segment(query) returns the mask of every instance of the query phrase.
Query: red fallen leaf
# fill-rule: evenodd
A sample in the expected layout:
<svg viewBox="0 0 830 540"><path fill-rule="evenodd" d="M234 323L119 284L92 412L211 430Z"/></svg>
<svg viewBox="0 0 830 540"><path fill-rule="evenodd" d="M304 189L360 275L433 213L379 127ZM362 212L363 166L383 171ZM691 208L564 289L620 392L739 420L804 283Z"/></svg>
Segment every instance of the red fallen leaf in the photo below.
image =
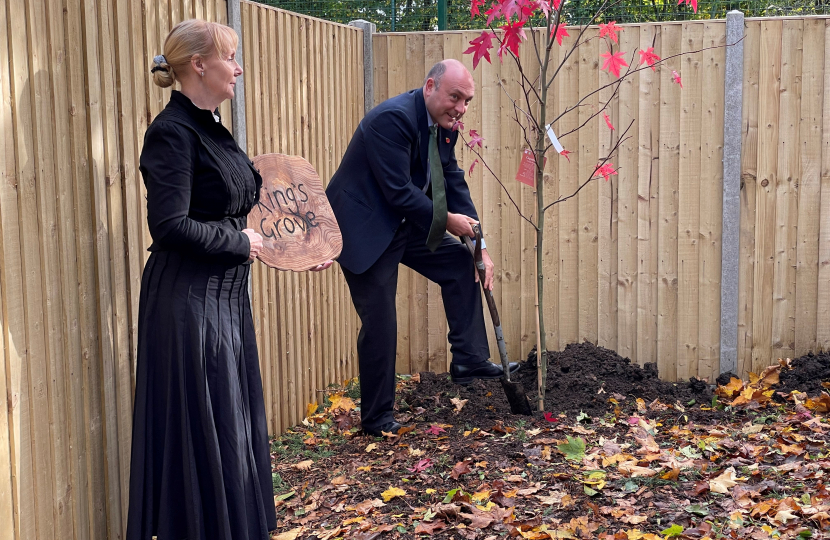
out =
<svg viewBox="0 0 830 540"><path fill-rule="evenodd" d="M453 125L452 127L452 131L459 131L459 130L463 132L464 128L464 126L463 122L456 120Z"/></svg>
<svg viewBox="0 0 830 540"><path fill-rule="evenodd" d="M468 461L463 461L457 463L453 468L451 473L451 477L456 480L462 475L470 472L470 467Z"/></svg>
<svg viewBox="0 0 830 540"><path fill-rule="evenodd" d="M570 161L569 154L572 152L566 149L563 149L560 153L561 156L566 157L569 163Z"/></svg>
<svg viewBox="0 0 830 540"><path fill-rule="evenodd" d="M476 158L471 165L468 172L469 175L472 176L473 170L475 166L478 162L479 160Z"/></svg>
<svg viewBox="0 0 830 540"><path fill-rule="evenodd" d="M603 112L603 116L606 123L610 130L614 132L615 128L610 119L607 113Z"/></svg>
<svg viewBox="0 0 830 540"><path fill-rule="evenodd" d="M481 148L483 147L483 138L478 134L476 130L470 129L468 133L470 138L471 139L467 142L467 146L472 149L476 145Z"/></svg>
<svg viewBox="0 0 830 540"><path fill-rule="evenodd" d="M690 492L690 496L698 497L702 494L708 492L710 489L709 482L705 480L697 481Z"/></svg>
<svg viewBox="0 0 830 540"><path fill-rule="evenodd" d="M471 19L475 18L476 15L480 15L479 6L483 6L486 3L485 0L472 0L471 5Z"/></svg>
<svg viewBox="0 0 830 540"><path fill-rule="evenodd" d="M599 25L600 30L599 37L601 38L607 36L611 38L615 43L618 43L618 33L624 29L616 25L616 21L611 21L610 23L604 24Z"/></svg>
<svg viewBox="0 0 830 540"><path fill-rule="evenodd" d="M555 39L560 47L562 44L562 39L565 37L569 37L569 33L568 33L566 28L562 23L558 27L552 28L551 33L551 37Z"/></svg>
<svg viewBox="0 0 830 540"><path fill-rule="evenodd" d="M554 415L552 412L545 412L544 415L545 420L552 423L554 422L558 422L558 420ZM563 154L566 152L570 153L569 152L565 150L563 150Z"/></svg>
<svg viewBox="0 0 830 540"><path fill-rule="evenodd" d="M526 35L524 31L524 21L519 20L512 23L509 23L501 27L504 33L502 41L498 51L499 58L503 60L503 54L506 50L511 52L518 57L519 52L519 48L521 41L526 39Z"/></svg>
<svg viewBox="0 0 830 540"><path fill-rule="evenodd" d="M439 426L433 424L428 428L424 430L425 433L433 435L438 435L443 432L445 432L445 430Z"/></svg>
<svg viewBox="0 0 830 540"><path fill-rule="evenodd" d="M432 466L432 460L429 458L424 458L417 462L412 468L406 469L414 473L421 472Z"/></svg>
<svg viewBox="0 0 830 540"><path fill-rule="evenodd" d="M609 51L600 55L601 57L606 59L601 69L606 70L617 77L620 77L620 69L623 67L628 66L624 59L624 52L612 53Z"/></svg>
<svg viewBox="0 0 830 540"><path fill-rule="evenodd" d="M600 174L607 182L611 175L616 175L617 171L613 169L613 165L610 163L606 163L601 166L598 165L595 171L594 175Z"/></svg>
<svg viewBox="0 0 830 540"><path fill-rule="evenodd" d="M697 13L698 5L698 4L697 0L679 0L677 5L680 5L685 3L691 6L692 6L694 12Z"/></svg>
<svg viewBox="0 0 830 540"><path fill-rule="evenodd" d="M489 51L493 46L493 38L496 36L494 32L485 30L479 37L474 39L469 42L471 46L462 53L465 54L473 54L473 68L475 69L482 57L490 63L491 63Z"/></svg>
<svg viewBox="0 0 830 540"><path fill-rule="evenodd" d="M639 53L641 57L640 64L646 63L655 72L654 63L661 60L660 56L659 56L653 52L653 47L650 47L645 50L640 50Z"/></svg>
<svg viewBox="0 0 830 540"><path fill-rule="evenodd" d="M673 82L679 84L681 89L683 88L683 87L680 74L678 74L678 72L674 70L672 70L672 74Z"/></svg>

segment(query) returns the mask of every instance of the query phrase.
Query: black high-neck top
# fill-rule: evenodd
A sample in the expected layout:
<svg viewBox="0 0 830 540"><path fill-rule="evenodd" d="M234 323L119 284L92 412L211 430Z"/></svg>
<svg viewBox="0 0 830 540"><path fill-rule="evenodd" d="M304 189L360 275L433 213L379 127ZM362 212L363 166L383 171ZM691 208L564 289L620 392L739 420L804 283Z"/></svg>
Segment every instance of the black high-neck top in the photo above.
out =
<svg viewBox="0 0 830 540"><path fill-rule="evenodd" d="M245 227L246 217L258 198L262 180L247 156L237 145L232 135L219 121L218 113L198 108L181 92L173 91L168 106L153 120L146 133L140 159L140 170L147 188L147 219L153 242L148 251L171 250L217 262L241 264L247 261L250 250L249 239L240 231Z"/></svg>

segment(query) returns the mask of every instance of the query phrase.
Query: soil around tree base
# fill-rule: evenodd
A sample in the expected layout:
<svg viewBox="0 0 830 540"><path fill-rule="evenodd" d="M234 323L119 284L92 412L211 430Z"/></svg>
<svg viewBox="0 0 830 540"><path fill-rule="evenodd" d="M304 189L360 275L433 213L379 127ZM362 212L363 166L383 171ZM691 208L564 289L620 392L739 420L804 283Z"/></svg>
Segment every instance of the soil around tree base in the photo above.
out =
<svg viewBox="0 0 830 540"><path fill-rule="evenodd" d="M544 411L571 417L582 413L595 418L613 410L621 402L641 398L647 403L657 399L664 403L677 404L684 408L693 407L695 411L712 402L713 386L698 378L675 383L661 380L655 363L647 363L642 367L613 351L588 342L569 344L564 350L546 353L547 373ZM421 382L403 395L400 413L423 407L426 421L457 424L461 422L478 425L484 422L494 423L501 420L514 419L499 381L476 381L468 386L453 385L448 373L438 374L424 372L420 376ZM824 390L821 383L830 380L830 354L810 354L791 361L791 368L782 371L777 391L785 393L798 390L813 396ZM537 353L532 349L514 380L521 383L535 409L537 402ZM461 410L455 412L438 406L441 402L454 397L467 401ZM717 420L718 415L710 413L706 415L709 422Z"/></svg>

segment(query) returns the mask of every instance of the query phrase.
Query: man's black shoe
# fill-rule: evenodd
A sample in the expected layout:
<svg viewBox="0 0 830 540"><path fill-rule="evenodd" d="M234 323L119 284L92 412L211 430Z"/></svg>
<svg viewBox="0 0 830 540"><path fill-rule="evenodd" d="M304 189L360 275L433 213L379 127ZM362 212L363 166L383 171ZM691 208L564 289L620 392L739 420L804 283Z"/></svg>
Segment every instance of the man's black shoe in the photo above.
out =
<svg viewBox="0 0 830 540"><path fill-rule="evenodd" d="M364 433L370 435L374 436L379 437L383 436L383 433L391 433L397 435L398 432L403 426L399 423L395 421L392 421L375 428L363 428Z"/></svg>
<svg viewBox="0 0 830 540"><path fill-rule="evenodd" d="M489 361L483 361L473 364L459 364L451 363L450 372L452 381L457 384L465 385L470 383L477 379L497 379L503 377L503 367L499 364L495 364ZM518 370L519 364L512 361L509 365L511 374Z"/></svg>

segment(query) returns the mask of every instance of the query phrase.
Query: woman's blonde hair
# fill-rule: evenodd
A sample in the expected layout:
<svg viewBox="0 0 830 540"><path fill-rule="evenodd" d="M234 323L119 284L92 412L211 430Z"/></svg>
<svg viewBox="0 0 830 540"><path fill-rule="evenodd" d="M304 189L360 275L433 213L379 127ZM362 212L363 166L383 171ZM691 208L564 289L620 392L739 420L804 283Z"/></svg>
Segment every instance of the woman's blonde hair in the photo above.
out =
<svg viewBox="0 0 830 540"><path fill-rule="evenodd" d="M237 49L238 36L232 28L218 23L195 19L191 19L180 22L172 29L165 40L163 58L155 57L161 61L155 63L153 69L153 80L155 84L163 88L171 86L177 79L177 74L183 73L194 55L199 55L205 59L215 53L222 57Z"/></svg>

